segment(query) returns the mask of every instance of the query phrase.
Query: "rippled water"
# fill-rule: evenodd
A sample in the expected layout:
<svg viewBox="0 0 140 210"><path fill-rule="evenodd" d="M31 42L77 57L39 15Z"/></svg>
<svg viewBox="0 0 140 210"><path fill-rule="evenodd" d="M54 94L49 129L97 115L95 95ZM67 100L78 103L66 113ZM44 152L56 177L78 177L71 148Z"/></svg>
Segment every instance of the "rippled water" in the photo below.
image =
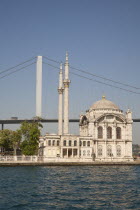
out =
<svg viewBox="0 0 140 210"><path fill-rule="evenodd" d="M19 210L26 209L24 210L34 209L38 210L61 209L102 209L100 210L109 209L140 209L140 166L92 166L56 167L45 167L30 166L26 167L0 167L0 209L11 209Z"/></svg>

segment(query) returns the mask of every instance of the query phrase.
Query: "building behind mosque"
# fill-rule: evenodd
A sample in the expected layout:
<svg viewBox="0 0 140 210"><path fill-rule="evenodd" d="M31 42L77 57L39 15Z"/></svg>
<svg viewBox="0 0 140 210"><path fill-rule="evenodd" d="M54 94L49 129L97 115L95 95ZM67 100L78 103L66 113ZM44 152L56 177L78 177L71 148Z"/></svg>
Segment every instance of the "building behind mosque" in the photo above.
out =
<svg viewBox="0 0 140 210"><path fill-rule="evenodd" d="M102 99L96 102L87 110L85 114L80 116L79 131L79 135L75 135L69 134L69 87L70 83L69 76L69 71L68 54L66 54L65 71L65 78L63 79L62 65L60 65L59 82L58 92L59 96L58 111L58 134L48 134L48 133L44 136L40 137L39 150L39 155L44 157L44 161L59 162L86 162L99 161L106 162L110 161L115 162L129 161L133 161L132 154L132 112L129 110L124 114L122 110L116 105L112 102L108 100L103 95ZM63 93L64 95L64 113L63 110ZM63 121L63 115L64 117L64 124Z"/></svg>

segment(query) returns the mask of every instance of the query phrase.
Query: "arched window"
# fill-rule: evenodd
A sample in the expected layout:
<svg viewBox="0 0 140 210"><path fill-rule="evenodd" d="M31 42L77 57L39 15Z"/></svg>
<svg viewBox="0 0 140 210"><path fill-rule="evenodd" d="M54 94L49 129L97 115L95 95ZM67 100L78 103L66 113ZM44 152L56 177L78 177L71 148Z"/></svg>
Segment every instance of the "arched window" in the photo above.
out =
<svg viewBox="0 0 140 210"><path fill-rule="evenodd" d="M83 146L86 146L86 141L83 141Z"/></svg>
<svg viewBox="0 0 140 210"><path fill-rule="evenodd" d="M112 157L113 156L112 151L112 147L113 146L109 145L107 147L107 155L108 157Z"/></svg>
<svg viewBox="0 0 140 210"><path fill-rule="evenodd" d="M53 142L52 146L55 146L55 140L53 140Z"/></svg>
<svg viewBox="0 0 140 210"><path fill-rule="evenodd" d="M74 146L77 146L77 142L78 141L74 140Z"/></svg>
<svg viewBox="0 0 140 210"><path fill-rule="evenodd" d="M102 156L102 150L103 152L102 145L99 145L98 148L98 156Z"/></svg>
<svg viewBox="0 0 140 210"><path fill-rule="evenodd" d="M80 146L82 146L82 141L80 141Z"/></svg>
<svg viewBox="0 0 140 210"><path fill-rule="evenodd" d="M48 140L48 146L51 146L51 140Z"/></svg>
<svg viewBox="0 0 140 210"><path fill-rule="evenodd" d="M103 129L100 125L98 128L98 139L102 139L103 137Z"/></svg>
<svg viewBox="0 0 140 210"><path fill-rule="evenodd" d="M90 150L87 150L87 156L90 156Z"/></svg>
<svg viewBox="0 0 140 210"><path fill-rule="evenodd" d="M118 127L116 129L116 137L117 139L121 139L121 129L122 128Z"/></svg>
<svg viewBox="0 0 140 210"><path fill-rule="evenodd" d="M83 151L83 156L85 156L86 155L86 151L84 149Z"/></svg>
<svg viewBox="0 0 140 210"><path fill-rule="evenodd" d="M121 146L119 145L117 145L117 157L120 157L121 155Z"/></svg>
<svg viewBox="0 0 140 210"><path fill-rule="evenodd" d="M63 141L63 146L66 146L66 140Z"/></svg>
<svg viewBox="0 0 140 210"><path fill-rule="evenodd" d="M109 127L107 129L107 139L112 139L112 129L113 128Z"/></svg>
<svg viewBox="0 0 140 210"><path fill-rule="evenodd" d="M69 146L71 146L71 140L69 140Z"/></svg>
<svg viewBox="0 0 140 210"><path fill-rule="evenodd" d="M88 141L87 144L88 147L90 147L90 141Z"/></svg>
<svg viewBox="0 0 140 210"><path fill-rule="evenodd" d="M59 140L57 140L57 146L59 146Z"/></svg>

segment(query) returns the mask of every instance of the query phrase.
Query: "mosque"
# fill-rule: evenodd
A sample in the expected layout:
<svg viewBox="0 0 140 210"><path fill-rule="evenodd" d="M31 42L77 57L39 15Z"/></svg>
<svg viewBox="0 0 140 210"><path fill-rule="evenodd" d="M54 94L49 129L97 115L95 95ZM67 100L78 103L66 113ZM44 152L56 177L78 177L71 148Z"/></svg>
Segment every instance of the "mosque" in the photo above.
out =
<svg viewBox="0 0 140 210"><path fill-rule="evenodd" d="M114 162L133 161L132 154L132 112L129 110L125 113L116 105L112 102L108 100L103 95L102 99L96 102L86 111L84 115L80 115L79 131L79 135L75 135L69 134L69 87L70 83L69 76L69 68L68 55L66 52L65 71L65 77L63 80L62 64L60 65L59 80L58 95L59 93L58 114L58 134L48 134L48 133L44 136L40 137L39 148L39 155L44 157L44 161L57 162L88 162L97 161L106 162L110 161ZM64 93L64 99L62 98Z"/></svg>

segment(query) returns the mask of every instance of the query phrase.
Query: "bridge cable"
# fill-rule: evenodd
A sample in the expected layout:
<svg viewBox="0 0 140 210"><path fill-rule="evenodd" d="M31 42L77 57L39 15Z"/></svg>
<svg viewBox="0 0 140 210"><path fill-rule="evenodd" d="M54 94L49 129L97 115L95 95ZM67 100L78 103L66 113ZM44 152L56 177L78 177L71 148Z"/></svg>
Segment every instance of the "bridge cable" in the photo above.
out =
<svg viewBox="0 0 140 210"><path fill-rule="evenodd" d="M78 71L83 73L88 74L92 76L96 77L109 81L119 84L129 87L136 89L140 89L140 88L134 86L124 83L119 82L111 79L109 79L105 77L101 76L88 72L87 71L76 68L70 65L70 68Z"/></svg>
<svg viewBox="0 0 140 210"><path fill-rule="evenodd" d="M77 68L73 67L74 66L69 65L70 68L83 73L88 74L95 77L106 80L111 82L125 86L136 89L140 89L139 87L137 87L124 83L113 80L99 75L91 73L87 71ZM42 56L48 60L53 61L51 62L59 63L60 65L61 62L54 60L45 56Z"/></svg>
<svg viewBox="0 0 140 210"><path fill-rule="evenodd" d="M0 77L0 79L1 79L10 75L17 72L23 70L21 69L25 69L25 68L30 66L34 64L35 63L37 62L34 62L21 68L13 71L5 75Z"/></svg>
<svg viewBox="0 0 140 210"><path fill-rule="evenodd" d="M30 59L25 61L26 62L23 62L17 65L2 71L0 71L0 74L2 74L11 70L15 68L28 62L36 58L37 57L34 57Z"/></svg>
<svg viewBox="0 0 140 210"><path fill-rule="evenodd" d="M95 80L91 78L81 75L78 74L74 72L70 72L70 74L72 74L85 79L95 82L108 86L122 90L126 91L131 93L140 94L139 92L137 92L123 88L113 85L105 83L106 82L102 82L98 80ZM56 69L60 70L61 69L51 64L44 62L43 63L48 65Z"/></svg>
<svg viewBox="0 0 140 210"><path fill-rule="evenodd" d="M52 59L45 56L42 57L48 60L59 64L61 63L63 63Z"/></svg>

